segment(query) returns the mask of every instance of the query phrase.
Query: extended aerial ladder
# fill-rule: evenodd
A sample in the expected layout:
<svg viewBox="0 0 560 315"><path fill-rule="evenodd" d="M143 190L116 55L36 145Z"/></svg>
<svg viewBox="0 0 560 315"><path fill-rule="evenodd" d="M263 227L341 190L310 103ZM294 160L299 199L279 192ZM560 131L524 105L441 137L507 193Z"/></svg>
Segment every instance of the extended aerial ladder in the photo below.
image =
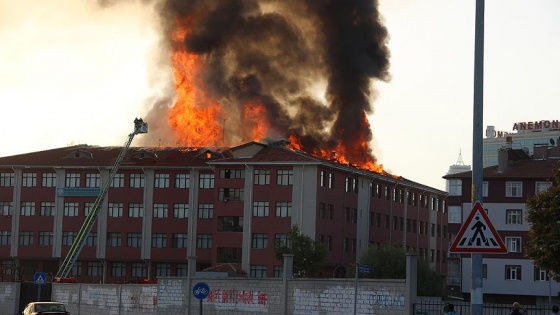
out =
<svg viewBox="0 0 560 315"><path fill-rule="evenodd" d="M125 155L128 150L135 135L148 132L148 125L141 119L136 118L134 121L134 131L128 135L128 138L121 150L115 162L110 171L109 177L107 179L104 183L91 209L68 252L55 277L56 282L67 277L79 255L88 236L97 218L99 210L100 210L109 188Z"/></svg>

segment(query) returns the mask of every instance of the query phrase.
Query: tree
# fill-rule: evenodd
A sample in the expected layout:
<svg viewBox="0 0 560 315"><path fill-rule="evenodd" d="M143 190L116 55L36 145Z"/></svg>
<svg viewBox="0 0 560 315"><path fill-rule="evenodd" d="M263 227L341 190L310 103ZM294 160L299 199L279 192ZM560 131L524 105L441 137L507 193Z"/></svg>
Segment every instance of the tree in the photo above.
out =
<svg viewBox="0 0 560 315"><path fill-rule="evenodd" d="M388 244L381 247L369 247L367 252L360 258L360 264L369 266L371 271L369 275L361 275L368 278L383 279L406 279L406 252L400 247ZM422 259L418 259L417 274L417 291L419 296L442 296L443 283L441 274L431 269L428 263ZM349 276L354 276L354 267L348 273Z"/></svg>
<svg viewBox="0 0 560 315"><path fill-rule="evenodd" d="M324 245L301 233L298 226L293 226L289 232L287 242L279 240L275 241L275 256L278 260L283 261L283 254L293 254L293 271L295 277L314 277L319 270L327 255L327 249Z"/></svg>
<svg viewBox="0 0 560 315"><path fill-rule="evenodd" d="M560 274L560 176L560 170L555 170L555 180L556 184L545 191L529 198L526 202L527 210L528 208L527 220L531 225L529 231L529 240L526 247L526 256L534 261L535 266L551 271L555 279L558 279Z"/></svg>

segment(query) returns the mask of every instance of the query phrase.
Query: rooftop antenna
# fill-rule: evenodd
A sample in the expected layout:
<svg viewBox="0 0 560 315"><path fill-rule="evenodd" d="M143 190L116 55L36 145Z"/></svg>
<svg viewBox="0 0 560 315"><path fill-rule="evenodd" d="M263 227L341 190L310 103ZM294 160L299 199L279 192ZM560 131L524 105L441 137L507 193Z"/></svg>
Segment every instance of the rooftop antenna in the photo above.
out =
<svg viewBox="0 0 560 315"><path fill-rule="evenodd" d="M464 165L463 159L462 157L461 148L459 154L458 159L455 165Z"/></svg>

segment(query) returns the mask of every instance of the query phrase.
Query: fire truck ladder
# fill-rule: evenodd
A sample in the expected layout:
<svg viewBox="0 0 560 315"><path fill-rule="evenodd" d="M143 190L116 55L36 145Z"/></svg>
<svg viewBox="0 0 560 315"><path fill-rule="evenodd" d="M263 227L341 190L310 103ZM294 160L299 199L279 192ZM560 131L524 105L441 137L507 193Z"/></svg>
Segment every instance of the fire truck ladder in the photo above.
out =
<svg viewBox="0 0 560 315"><path fill-rule="evenodd" d="M86 240L96 220L99 211L109 188L125 155L128 150L135 135L148 132L148 125L141 119L134 119L134 131L128 135L128 138L120 152L114 164L111 169L109 177L105 182L91 209L68 252L55 277L55 280L59 280L67 277L79 255Z"/></svg>

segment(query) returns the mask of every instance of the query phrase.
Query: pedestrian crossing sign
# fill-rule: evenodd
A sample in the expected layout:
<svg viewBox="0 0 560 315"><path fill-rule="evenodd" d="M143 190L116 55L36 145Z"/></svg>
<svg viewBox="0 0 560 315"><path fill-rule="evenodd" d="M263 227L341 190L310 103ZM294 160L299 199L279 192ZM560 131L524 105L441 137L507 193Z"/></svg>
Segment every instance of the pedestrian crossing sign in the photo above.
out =
<svg viewBox="0 0 560 315"><path fill-rule="evenodd" d="M498 233L496 231L480 202L477 201L474 206L469 216L463 224L459 232L453 242L449 250L452 253L507 253L507 249Z"/></svg>

